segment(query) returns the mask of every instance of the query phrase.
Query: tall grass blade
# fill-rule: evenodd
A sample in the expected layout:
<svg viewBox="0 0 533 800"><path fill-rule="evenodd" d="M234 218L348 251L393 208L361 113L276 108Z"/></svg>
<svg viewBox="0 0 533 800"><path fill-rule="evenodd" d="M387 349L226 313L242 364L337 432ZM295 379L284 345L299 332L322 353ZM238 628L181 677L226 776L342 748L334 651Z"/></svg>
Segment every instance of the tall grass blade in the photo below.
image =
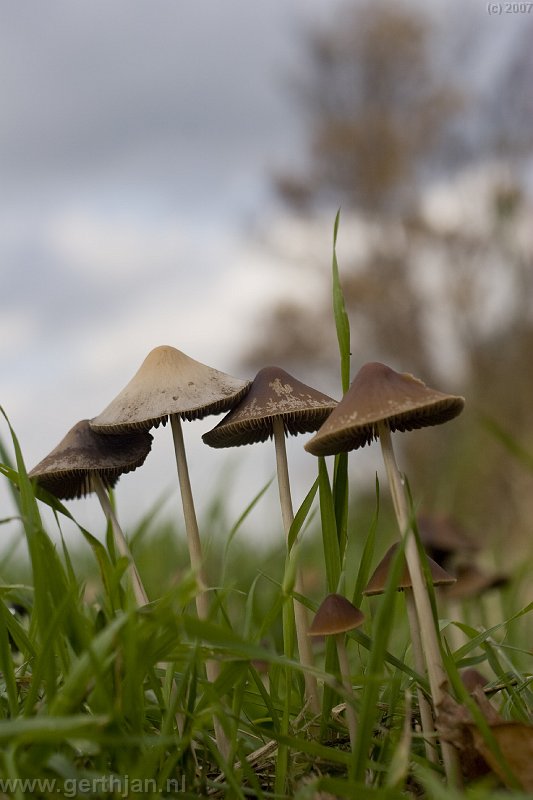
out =
<svg viewBox="0 0 533 800"><path fill-rule="evenodd" d="M344 297L340 281L336 249L338 232L340 220L340 209L336 216L334 226L333 254L332 263L333 289L333 309L340 354L341 370L341 382L343 394L348 391L350 380L350 329L348 317L345 306Z"/></svg>
<svg viewBox="0 0 533 800"><path fill-rule="evenodd" d="M533 453L527 449L513 436L507 431L494 418L485 415L482 419L482 423L487 430L491 433L493 437L499 441L507 450L511 454L524 466L529 470L533 472Z"/></svg>

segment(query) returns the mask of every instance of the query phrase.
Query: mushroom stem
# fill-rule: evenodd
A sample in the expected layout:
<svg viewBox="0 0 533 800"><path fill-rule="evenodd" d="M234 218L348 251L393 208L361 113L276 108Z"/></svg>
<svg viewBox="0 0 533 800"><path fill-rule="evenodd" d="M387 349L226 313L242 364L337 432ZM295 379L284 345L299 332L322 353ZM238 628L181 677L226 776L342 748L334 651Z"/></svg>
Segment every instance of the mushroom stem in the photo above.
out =
<svg viewBox="0 0 533 800"><path fill-rule="evenodd" d="M204 579L202 551L185 450L181 421L178 414L171 414L170 419L174 445L182 503L191 567L196 574L200 585L200 590L196 596L196 606L199 619L206 620L209 615L209 601L205 590L206 584ZM213 720L216 743L223 757L227 759L230 752L230 746L229 741L217 717L213 716ZM205 665L208 682L214 683L220 674L220 667L217 661L207 660Z"/></svg>
<svg viewBox="0 0 533 800"><path fill-rule="evenodd" d="M338 633L335 638L342 684L348 696L348 700L346 703L346 716L348 727L351 747L353 752L355 751L358 724L356 713L351 701L355 698L353 687L350 680L350 670L345 641L345 633Z"/></svg>
<svg viewBox="0 0 533 800"><path fill-rule="evenodd" d="M185 450L182 427L179 415L173 413L170 417L182 504L191 567L197 576L200 586L200 591L197 595L196 600L197 612L200 619L205 620L209 615L209 602L205 591L206 585L203 572L203 561L201 544L190 480Z"/></svg>
<svg viewBox="0 0 533 800"><path fill-rule="evenodd" d="M147 605L149 601L141 579L135 564L125 537L111 504L106 490L102 480L99 474L96 472L91 475L92 486L97 496L103 511L112 528L115 541L119 554L127 558L129 562L129 570L131 583L138 606Z"/></svg>
<svg viewBox="0 0 533 800"><path fill-rule="evenodd" d="M277 475L281 509L285 533L287 538L294 518L289 478L285 438L284 424L281 416L275 416L272 421L276 455ZM313 656L308 634L309 629L307 611L304 605L297 601L294 604L294 612L298 649L301 662L304 667L313 667ZM309 699L311 710L316 714L320 714L320 704L317 683L315 677L306 671L304 671L306 695ZM295 576L294 590L299 594L303 594L303 583L300 569L297 565Z"/></svg>
<svg viewBox="0 0 533 800"><path fill-rule="evenodd" d="M415 668L420 675L424 675L425 671L425 663L414 599L412 588L408 587L404 590L410 630L414 664ZM436 732L430 703L420 686L416 686L420 714L422 731L425 738L424 741L425 750L427 759L433 763L438 763L437 752L433 743L427 738Z"/></svg>
<svg viewBox="0 0 533 800"><path fill-rule="evenodd" d="M396 463L389 425L383 421L378 421L377 425L383 457L400 534L406 539L405 548L405 556L411 579L416 612L420 633L420 637L424 650L431 693L435 710L437 710L445 695L447 681L429 597L425 583L416 541L410 529L410 522L406 497L402 479ZM441 746L445 770L447 778L452 784L457 786L460 780L460 770L457 750L449 743L441 740Z"/></svg>

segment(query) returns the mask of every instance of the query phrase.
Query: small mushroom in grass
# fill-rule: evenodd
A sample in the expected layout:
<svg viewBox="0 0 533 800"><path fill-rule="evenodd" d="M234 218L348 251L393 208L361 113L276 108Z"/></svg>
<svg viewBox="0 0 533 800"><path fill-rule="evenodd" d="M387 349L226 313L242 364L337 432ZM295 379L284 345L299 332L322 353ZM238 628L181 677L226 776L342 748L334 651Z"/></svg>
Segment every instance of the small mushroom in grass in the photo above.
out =
<svg viewBox="0 0 533 800"><path fill-rule="evenodd" d="M460 671L459 675L464 686L468 693L471 694L478 688L484 690L489 682L487 678L479 671L473 667L469 667Z"/></svg>
<svg viewBox="0 0 533 800"><path fill-rule="evenodd" d="M115 434L138 429L146 430L165 423L170 418L191 565L204 589L202 550L187 463L181 423L181 419L193 420L226 411L234 405L247 390L249 383L230 376L195 360L173 347L161 345L150 352L133 378L104 411L91 421L92 428L99 433ZM196 600L198 616L205 620L209 614L209 600L204 590L198 593ZM217 742L222 753L227 756L229 746L224 732L216 719L215 726ZM219 671L217 661L207 661L206 668L208 678L212 683L218 677Z"/></svg>
<svg viewBox="0 0 533 800"><path fill-rule="evenodd" d="M345 633L360 626L364 620L364 614L342 595L336 594L330 594L324 600L317 611L309 630L309 636L334 636L337 650L342 684L349 699L346 705L346 714L352 751L355 747L357 734L357 719L354 707L350 700L354 699L354 693L350 678L350 670L345 641Z"/></svg>
<svg viewBox="0 0 533 800"><path fill-rule="evenodd" d="M117 548L120 554L128 558L131 580L136 599L140 606L149 602L140 577L131 555L127 542L111 505L106 491L114 486L121 475L132 471L142 465L151 448L152 436L146 431L131 432L112 437L103 436L91 430L88 420L82 420L75 425L60 442L29 474L43 488L62 499L80 498L94 491L112 528Z"/></svg>
<svg viewBox="0 0 533 800"><path fill-rule="evenodd" d="M414 662L416 670L423 675L425 671L425 662L412 589L412 580L404 557L404 566L397 585L398 591L404 591L411 635ZM364 596L383 594L387 586L392 564L399 547L399 542L390 547L372 575L363 591ZM425 737L425 744L426 754L429 760L435 763L437 759L435 748L431 745L429 740L434 732L434 725L432 711L425 695L418 686L417 691L423 733ZM440 586L454 584L456 579L450 575L432 559L428 557L428 562L433 586Z"/></svg>
<svg viewBox="0 0 533 800"><path fill-rule="evenodd" d="M392 446L391 431L405 431L440 424L452 419L463 410L464 398L442 393L428 387L421 381L409 374L401 374L380 363L370 362L361 368L346 394L316 434L304 447L316 456L331 455L361 447L379 437L395 512L401 536L407 536L405 554L413 585L413 592L421 638L423 645L434 707L438 706L444 695L447 681L429 597L425 583L416 542L410 532L411 524L404 484L396 463ZM448 743L442 742L443 755L448 779L457 781L460 775L456 753Z"/></svg>
<svg viewBox="0 0 533 800"><path fill-rule="evenodd" d="M450 568L457 559L463 557L470 557L479 550L479 543L473 539L458 521L448 515L442 515L425 513L417 516L417 526L421 542L429 556L442 566Z"/></svg>
<svg viewBox="0 0 533 800"><path fill-rule="evenodd" d="M376 568L362 593L368 596L381 594L385 591L393 560L399 548L399 543L395 543L388 550ZM451 575L434 560L428 557L428 563L432 582L434 586L447 586L456 583L456 578ZM412 580L406 563L405 562L397 587L399 591L412 589Z"/></svg>
<svg viewBox="0 0 533 800"><path fill-rule="evenodd" d="M248 392L240 401L216 426L202 437L204 442L213 447L230 447L262 442L273 436L275 445L279 494L284 527L287 537L294 518L289 479L285 441L285 436L316 431L338 403L326 395L299 381L279 367L270 366L262 369L258 372ZM312 666L312 654L307 637L307 616L305 607L297 602L294 609L298 647L301 661L304 666ZM319 702L316 681L312 675L305 673L306 692L314 712L319 713ZM295 579L295 589L298 594L303 594L301 571L297 569Z"/></svg>

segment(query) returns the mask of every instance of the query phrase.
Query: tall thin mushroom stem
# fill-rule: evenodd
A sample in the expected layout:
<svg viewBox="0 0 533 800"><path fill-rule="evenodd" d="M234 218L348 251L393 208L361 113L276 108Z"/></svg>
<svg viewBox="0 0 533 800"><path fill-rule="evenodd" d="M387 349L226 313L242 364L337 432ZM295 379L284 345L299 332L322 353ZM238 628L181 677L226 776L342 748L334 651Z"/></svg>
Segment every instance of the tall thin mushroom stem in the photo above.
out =
<svg viewBox="0 0 533 800"><path fill-rule="evenodd" d="M425 671L425 663L418 621L412 588L408 587L404 590L410 630L414 664L415 668L419 674L424 675ZM429 701L421 688L417 686L417 694L419 706L422 730L425 737L424 742L426 757L433 763L438 763L437 752L433 742L429 741L428 736L435 733L435 729L431 707Z"/></svg>
<svg viewBox="0 0 533 800"><path fill-rule="evenodd" d="M191 567L196 573L200 586L200 590L196 596L196 605L198 616L201 620L206 620L209 616L209 603L203 571L203 564L201 544L185 451L181 421L178 414L172 414L170 417L178 474ZM217 717L213 716L213 721L216 743L223 758L227 760L230 752L230 743ZM210 659L205 664L208 681L213 684L220 675L220 667L217 661Z"/></svg>
<svg viewBox="0 0 533 800"><path fill-rule="evenodd" d="M119 554L127 558L129 562L129 574L135 598L138 605L141 606L148 604L149 602L145 589L131 554L128 544L108 497L106 489L100 476L96 471L91 476L92 486L97 496L103 511L112 528L115 541Z"/></svg>
<svg viewBox="0 0 533 800"><path fill-rule="evenodd" d="M431 693L435 710L444 698L447 680L439 645L431 606L425 583L417 546L414 536L410 534L410 522L406 497L402 479L395 460L390 430L386 422L378 421L377 424L383 457L395 512L401 536L406 538L405 549L405 556L411 579L415 606L420 630L420 638L423 644ZM450 743L441 740L441 747L446 775L448 780L455 785L459 784L461 774L457 751Z"/></svg>
<svg viewBox="0 0 533 800"><path fill-rule="evenodd" d="M272 421L276 455L277 475L282 517L286 536L288 536L294 517L290 487L285 439L284 423L281 416L275 416ZM313 667L313 656L308 634L308 621L306 608L297 600L294 604L294 612L298 649L301 662L304 667ZM311 710L316 714L320 714L320 704L317 683L314 675L304 671L306 695L309 699ZM301 570L296 567L294 590L299 594L303 594L303 584Z"/></svg>

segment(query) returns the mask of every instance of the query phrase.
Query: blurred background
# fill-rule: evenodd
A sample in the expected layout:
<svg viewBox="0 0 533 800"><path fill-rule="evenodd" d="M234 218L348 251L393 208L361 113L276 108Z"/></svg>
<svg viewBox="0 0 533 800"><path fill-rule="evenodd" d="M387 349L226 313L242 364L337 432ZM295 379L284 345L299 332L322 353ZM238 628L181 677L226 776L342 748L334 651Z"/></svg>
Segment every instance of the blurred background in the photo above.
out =
<svg viewBox="0 0 533 800"><path fill-rule="evenodd" d="M466 412L449 426L401 437L401 466L409 474L417 500L426 511L453 514L476 536L491 542L527 542L533 511L532 475L489 428L495 422L517 447L533 452L533 14L488 15L486 3L340 0L326 3L314 0L154 2L48 0L47 4L8 4L1 10L0 61L3 86L0 137L0 401L18 434L29 469L42 459L78 420L97 415L122 388L154 346L167 343L218 369L246 378L273 362L339 400L341 392L331 298L331 253L335 213L342 208L337 254L352 332L352 376L365 361L379 360L467 398ZM267 444L233 453L207 450L200 437L217 419L186 425L192 484L201 514L208 514L222 491L230 520L274 473L273 450ZM126 526L134 524L166 492L165 515L178 503L170 436L160 428L144 468L121 479L117 488L118 510ZM297 439L288 443L296 506L315 478L316 463ZM372 497L379 447L351 456L354 498ZM251 530L279 538L281 526L265 509L277 501L274 488L250 518ZM101 515L93 502L74 501L72 512L97 535L102 529ZM0 485L0 519L12 514L10 494ZM17 522L4 525L5 535L17 534Z"/></svg>

